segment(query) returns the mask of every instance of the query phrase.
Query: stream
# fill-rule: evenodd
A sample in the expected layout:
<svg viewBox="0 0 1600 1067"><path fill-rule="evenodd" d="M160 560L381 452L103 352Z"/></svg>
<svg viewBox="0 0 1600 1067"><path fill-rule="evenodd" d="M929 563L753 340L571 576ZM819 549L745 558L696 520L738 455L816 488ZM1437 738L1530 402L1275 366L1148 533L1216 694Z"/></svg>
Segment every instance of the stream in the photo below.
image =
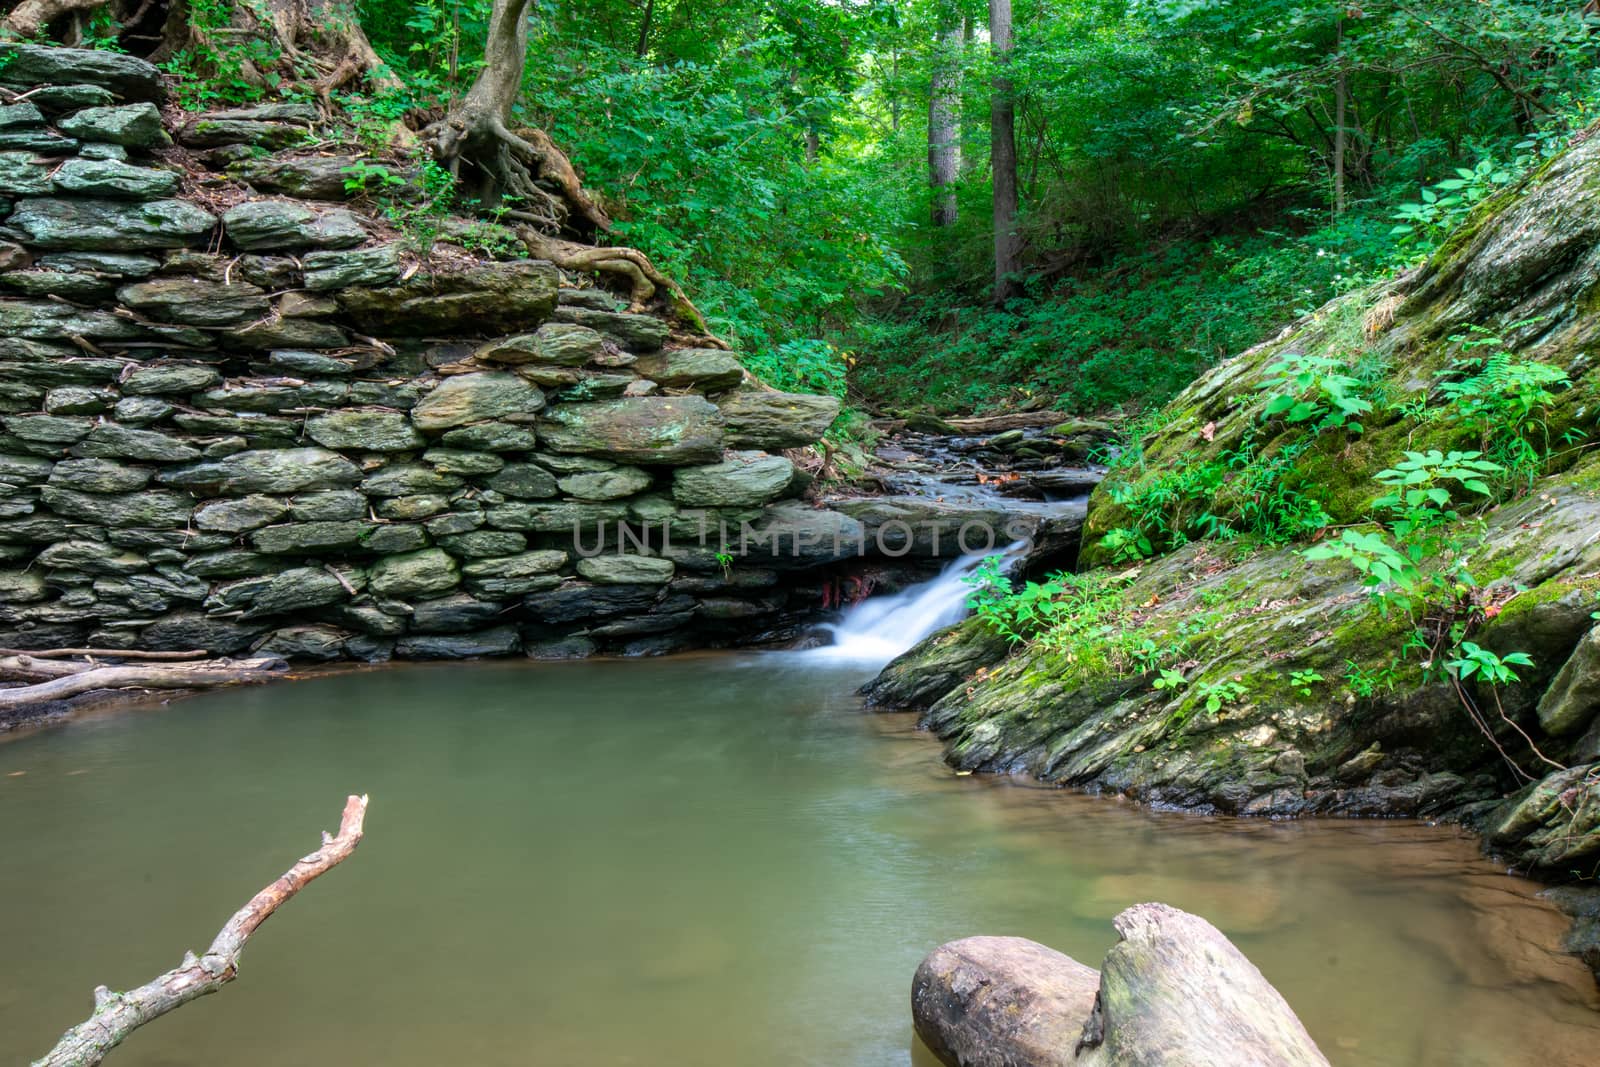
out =
<svg viewBox="0 0 1600 1067"><path fill-rule="evenodd" d="M1155 898L1207 916L1278 986L1336 1065L1590 1064L1600 1039L1600 996L1588 971L1556 950L1566 921L1528 882L1503 875L1463 832L1404 821L1275 823L1169 814L1014 780L955 776L909 715L865 715L853 690L916 631L962 610L947 578L867 605L839 625L835 647L797 652L688 655L658 660L420 665L357 671L95 715L0 745L0 1063L25 1063L88 1012L92 987L136 985L204 946L229 914L332 828L346 792L371 792L366 840L352 860L293 900L249 945L238 982L139 1031L110 1060L125 1067L377 1063L414 1067L445 1064L933 1067L911 1036L908 990L917 961L939 942L976 933L1022 934L1096 965L1114 939L1108 920L1131 903Z"/></svg>

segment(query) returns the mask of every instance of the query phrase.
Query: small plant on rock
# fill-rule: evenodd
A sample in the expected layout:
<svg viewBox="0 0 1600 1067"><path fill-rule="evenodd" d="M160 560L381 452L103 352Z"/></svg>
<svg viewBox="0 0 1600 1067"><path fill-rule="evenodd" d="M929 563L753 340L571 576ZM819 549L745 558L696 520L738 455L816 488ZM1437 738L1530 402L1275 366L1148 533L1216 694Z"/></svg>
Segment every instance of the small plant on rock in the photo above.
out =
<svg viewBox="0 0 1600 1067"><path fill-rule="evenodd" d="M1310 424L1315 432L1341 428L1350 434L1360 434L1365 430L1358 418L1374 409L1372 402L1360 394L1365 388L1363 381L1349 373L1350 369L1346 362L1328 357L1291 354L1267 368L1268 379L1258 386L1259 390L1270 394L1262 413L1263 420L1280 416L1290 425Z"/></svg>

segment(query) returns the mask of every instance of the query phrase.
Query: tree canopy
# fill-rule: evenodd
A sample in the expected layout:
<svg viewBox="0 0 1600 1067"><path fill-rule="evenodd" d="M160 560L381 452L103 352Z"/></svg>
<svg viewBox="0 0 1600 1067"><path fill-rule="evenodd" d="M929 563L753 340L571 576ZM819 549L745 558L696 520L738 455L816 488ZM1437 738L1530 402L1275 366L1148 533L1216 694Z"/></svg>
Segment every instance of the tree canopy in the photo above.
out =
<svg viewBox="0 0 1600 1067"><path fill-rule="evenodd" d="M537 231L550 255L587 256L587 244L638 250L607 262L655 283L679 280L718 333L778 384L842 393L850 382L864 403L965 410L1041 398L1085 409L1151 402L1295 313L1421 255L1475 204L1548 155L1592 117L1598 21L1590 6L1507 0L1378 0L1340 5L1274 0L639 0L28 0L11 8L9 33L148 54L181 78L187 106L216 107L309 96L349 122L375 161L420 156L438 170L430 195ZM990 20L1004 7L1012 47L997 50Z"/></svg>

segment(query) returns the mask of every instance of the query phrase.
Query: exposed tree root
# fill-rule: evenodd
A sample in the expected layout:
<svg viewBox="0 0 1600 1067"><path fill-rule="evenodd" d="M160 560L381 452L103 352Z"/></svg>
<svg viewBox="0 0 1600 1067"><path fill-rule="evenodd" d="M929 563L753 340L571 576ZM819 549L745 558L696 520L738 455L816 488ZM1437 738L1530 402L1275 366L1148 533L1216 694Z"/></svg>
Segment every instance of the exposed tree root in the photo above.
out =
<svg viewBox="0 0 1600 1067"><path fill-rule="evenodd" d="M97 690L120 689L202 689L264 681L283 665L281 660L268 657L238 661L223 659L149 665L102 665L93 661L76 662L55 658L35 658L25 652L0 658L0 677L30 683L0 691L0 712L19 710Z"/></svg>
<svg viewBox="0 0 1600 1067"><path fill-rule="evenodd" d="M31 1067L93 1067L134 1030L192 1000L216 991L237 977L239 956L249 938L277 909L312 881L350 856L362 839L368 797L348 796L336 836L323 833L321 847L297 861L286 873L262 890L230 918L201 957L187 952L179 966L132 990L118 994L101 985L94 990L95 1011L90 1018L67 1031L54 1048Z"/></svg>
<svg viewBox="0 0 1600 1067"><path fill-rule="evenodd" d="M480 204L497 210L512 225L531 254L569 270L620 276L629 284L631 308L640 312L661 293L669 311L703 338L704 345L726 349L729 345L712 335L703 316L675 282L660 272L642 252L629 248L601 247L562 235L587 239L611 229L611 219L584 186L572 163L543 130L510 128L511 108L520 92L527 51L527 16L530 0L495 0L489 22L483 65L470 91L449 114L423 131L422 139L432 147L436 160L469 188L475 187Z"/></svg>
<svg viewBox="0 0 1600 1067"><path fill-rule="evenodd" d="M730 347L725 341L711 333L704 317L678 285L655 267L646 255L636 249L587 245L547 235L525 224L515 228L518 235L533 257L546 259L566 270L618 275L626 279L630 287L630 310L643 311L659 291L665 291L668 308L697 333L696 342L702 346L726 350Z"/></svg>
<svg viewBox="0 0 1600 1067"><path fill-rule="evenodd" d="M7 34L26 39L35 38L48 27L50 23L64 15L92 10L106 5L110 0L23 0L8 14L0 25Z"/></svg>

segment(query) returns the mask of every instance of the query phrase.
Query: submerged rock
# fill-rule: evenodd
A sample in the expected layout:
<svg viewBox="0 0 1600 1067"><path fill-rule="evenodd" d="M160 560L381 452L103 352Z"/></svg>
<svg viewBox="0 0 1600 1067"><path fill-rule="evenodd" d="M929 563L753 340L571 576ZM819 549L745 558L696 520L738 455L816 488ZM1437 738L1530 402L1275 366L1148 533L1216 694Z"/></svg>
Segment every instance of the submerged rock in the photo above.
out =
<svg viewBox="0 0 1600 1067"><path fill-rule="evenodd" d="M1101 983L1098 972L1038 943L1018 937L977 937L949 942L930 953L918 967L912 986L913 1021L918 1036L941 1062L959 1067L1003 1064L1007 1067L1070 1067L1076 1062L1078 1045Z"/></svg>
<svg viewBox="0 0 1600 1067"><path fill-rule="evenodd" d="M1041 945L1018 938L977 937L949 943L932 952L917 970L912 991L913 1022L925 1045L950 1067L1149 1067L1327 1067L1327 1061L1284 999L1224 935L1203 919L1162 904L1136 904L1112 920L1121 941L1109 951L1099 973Z"/></svg>

